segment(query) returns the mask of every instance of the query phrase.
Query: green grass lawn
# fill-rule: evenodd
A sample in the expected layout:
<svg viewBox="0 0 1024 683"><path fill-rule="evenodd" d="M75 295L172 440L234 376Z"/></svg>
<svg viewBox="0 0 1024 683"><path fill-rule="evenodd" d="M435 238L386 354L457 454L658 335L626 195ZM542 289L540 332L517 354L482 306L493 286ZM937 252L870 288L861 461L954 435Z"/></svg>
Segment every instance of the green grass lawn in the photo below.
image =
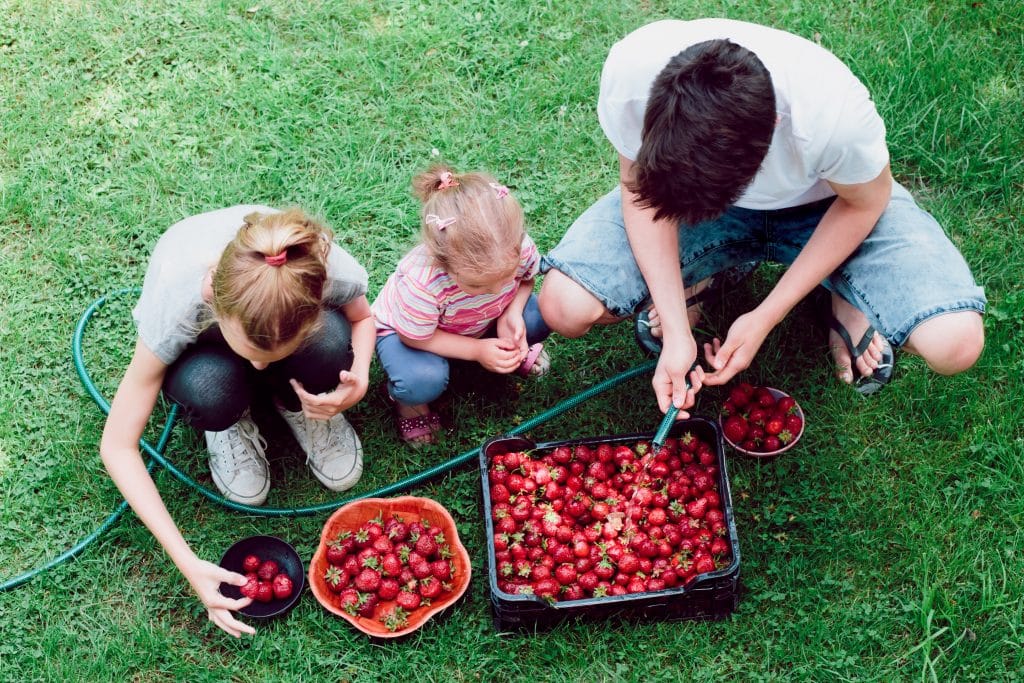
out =
<svg viewBox="0 0 1024 683"><path fill-rule="evenodd" d="M453 512L473 560L474 578L464 600L406 641L372 643L306 596L287 619L260 627L256 636L238 642L215 629L164 552L131 513L78 558L0 595L0 680L551 680L1017 680L1024 677L1024 501L1024 343L1022 215L1024 211L1024 8L1012 0L714 1L443 2L287 2L282 0L90 1L0 0L0 582L40 565L90 532L121 501L97 454L104 417L78 385L68 347L81 312L101 294L140 284L149 251L163 230L184 216L237 203L298 204L323 217L368 270L374 295L415 237L417 206L408 189L412 175L440 156L462 170L488 169L511 187L525 207L529 229L543 251L553 246L573 219L616 181L615 155L598 126L595 108L600 69L610 44L644 22L667 17L723 16L766 23L819 41L849 63L873 93L887 126L894 173L947 228L988 293L987 350L973 371L953 378L936 377L917 359L901 355L896 382L868 402L831 380L824 333L804 304L771 336L746 377L791 390L810 417L797 449L772 462L729 458L745 586L738 610L728 622L569 623L541 635L501 635L490 626L477 469L469 465L412 492L436 498ZM538 383L494 382L466 372L443 408L452 426L442 444L413 453L395 437L376 367L367 399L351 412L368 454L360 492L372 490L466 451L589 385L642 362L627 325L599 330L582 340L552 339L553 373ZM270 519L228 512L159 470L155 478L173 515L199 554L214 561L239 536L269 532L291 540L308 561L327 515ZM654 429L659 417L647 379L639 377L533 431L542 440ZM87 337L87 362L104 394L111 397L134 341L127 296L103 307ZM281 423L270 423L274 507L331 501L309 474ZM779 271L763 267L749 286L712 312L707 326L723 335L732 319L768 290ZM174 462L205 485L210 482L200 437L179 427L167 450ZM721 395L707 390L696 412L713 416Z"/></svg>

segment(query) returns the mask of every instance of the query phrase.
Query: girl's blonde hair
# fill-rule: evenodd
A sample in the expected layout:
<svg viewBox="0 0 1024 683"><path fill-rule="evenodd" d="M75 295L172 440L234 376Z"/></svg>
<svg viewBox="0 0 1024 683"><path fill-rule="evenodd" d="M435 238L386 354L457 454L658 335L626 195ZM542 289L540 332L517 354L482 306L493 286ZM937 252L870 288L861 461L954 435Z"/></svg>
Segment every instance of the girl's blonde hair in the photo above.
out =
<svg viewBox="0 0 1024 683"><path fill-rule="evenodd" d="M244 224L223 252L212 280L213 297L211 304L215 317L236 319L250 343L261 349L270 350L309 334L318 322L327 274L327 259L332 237L330 229L309 217L301 209L293 208L277 214L251 213L244 218Z"/></svg>
<svg viewBox="0 0 1024 683"><path fill-rule="evenodd" d="M518 263L525 234L522 208L512 195L489 174L478 172L457 174L445 165L436 165L413 178L413 190L423 203L421 213L421 239L438 266L447 271L484 278L506 274Z"/></svg>

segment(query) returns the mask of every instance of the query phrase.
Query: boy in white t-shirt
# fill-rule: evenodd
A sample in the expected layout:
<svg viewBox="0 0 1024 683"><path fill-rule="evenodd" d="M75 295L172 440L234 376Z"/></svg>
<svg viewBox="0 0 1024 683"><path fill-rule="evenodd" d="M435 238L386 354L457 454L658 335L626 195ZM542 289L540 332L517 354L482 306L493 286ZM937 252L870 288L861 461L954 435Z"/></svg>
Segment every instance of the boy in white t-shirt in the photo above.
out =
<svg viewBox="0 0 1024 683"><path fill-rule="evenodd" d="M893 345L923 357L937 373L952 374L971 368L982 351L985 298L961 255L936 223L891 176L884 126L866 89L844 64L822 47L786 32L723 18L657 22L634 31L612 48L602 73L598 112L603 131L619 153L621 185L586 210L541 264L546 276L540 295L540 309L555 331L570 337L582 336L595 324L610 324L635 314L647 315L661 349L653 384L661 409L691 407L702 384L723 385L748 366L768 334L800 300L820 284L831 292L831 341L841 377L867 395L885 384L892 375ZM734 321L724 342L705 343L705 358L714 370L706 374L699 366L690 372L691 390L684 383L698 352L688 319L686 294L701 290L733 269L767 259L790 266L764 301Z"/></svg>

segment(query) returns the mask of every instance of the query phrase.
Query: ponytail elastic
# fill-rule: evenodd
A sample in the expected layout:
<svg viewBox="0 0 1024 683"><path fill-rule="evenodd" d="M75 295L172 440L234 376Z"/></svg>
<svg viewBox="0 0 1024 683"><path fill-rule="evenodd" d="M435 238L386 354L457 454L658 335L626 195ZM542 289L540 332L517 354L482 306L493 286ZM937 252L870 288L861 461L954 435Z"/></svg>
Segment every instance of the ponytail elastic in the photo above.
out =
<svg viewBox="0 0 1024 683"><path fill-rule="evenodd" d="M459 182L454 179L454 174L450 171L445 171L439 174L439 180L437 188L439 191L459 186Z"/></svg>
<svg viewBox="0 0 1024 683"><path fill-rule="evenodd" d="M279 267L283 265L287 262L287 250L285 250L276 255L264 255L265 262L269 265L275 267Z"/></svg>

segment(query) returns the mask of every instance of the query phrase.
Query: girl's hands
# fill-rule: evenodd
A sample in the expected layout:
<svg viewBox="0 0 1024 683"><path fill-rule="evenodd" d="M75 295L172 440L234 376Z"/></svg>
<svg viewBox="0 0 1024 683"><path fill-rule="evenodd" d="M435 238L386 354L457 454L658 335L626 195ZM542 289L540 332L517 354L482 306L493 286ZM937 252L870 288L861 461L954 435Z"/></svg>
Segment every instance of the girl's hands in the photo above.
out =
<svg viewBox="0 0 1024 683"><path fill-rule="evenodd" d="M251 598L230 599L220 593L219 587L222 582L242 587L247 579L242 575L225 569L205 560L195 558L183 571L194 591L207 609L209 620L229 634L237 638L244 633L251 635L255 634L255 628L236 619L232 612L244 608L252 602Z"/></svg>
<svg viewBox="0 0 1024 683"><path fill-rule="evenodd" d="M526 327L524 319L521 312L512 311L510 307L496 320L496 331L498 339L504 339L508 340L520 350L524 358L529 348L526 337Z"/></svg>
<svg viewBox="0 0 1024 683"><path fill-rule="evenodd" d="M302 405L303 411L307 418L326 420L349 408L357 403L364 397L368 387L368 377L356 375L348 371L340 371L339 376L339 384L337 388L330 392L318 394L312 394L306 391L301 383L294 379L289 380Z"/></svg>
<svg viewBox="0 0 1024 683"><path fill-rule="evenodd" d="M525 356L525 352L508 339L498 338L485 338L477 340L479 344L477 361L487 370L501 374L509 374L517 369Z"/></svg>

